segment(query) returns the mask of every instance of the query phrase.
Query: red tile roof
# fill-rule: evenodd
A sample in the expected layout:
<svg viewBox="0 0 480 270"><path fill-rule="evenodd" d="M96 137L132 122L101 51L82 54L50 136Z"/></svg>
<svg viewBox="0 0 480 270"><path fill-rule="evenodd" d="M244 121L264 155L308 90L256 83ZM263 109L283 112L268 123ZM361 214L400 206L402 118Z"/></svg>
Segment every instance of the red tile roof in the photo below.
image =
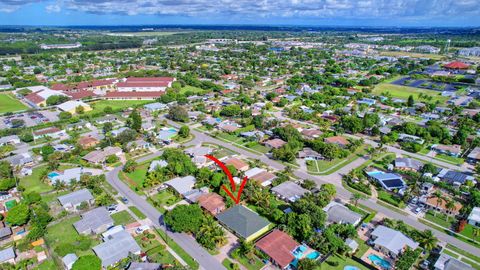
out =
<svg viewBox="0 0 480 270"><path fill-rule="evenodd" d="M117 83L117 87L168 87L170 82L164 81L143 81L145 82L139 81L128 81L124 82L121 82Z"/></svg>
<svg viewBox="0 0 480 270"><path fill-rule="evenodd" d="M287 267L295 258L292 252L299 244L290 236L284 232L276 229L269 234L261 239L256 243L256 247L265 253L283 269Z"/></svg>
<svg viewBox="0 0 480 270"><path fill-rule="evenodd" d="M126 81L137 82L148 82L146 81L155 82L163 81L166 82L173 82L174 80L174 78L172 77L130 77L126 79L128 80Z"/></svg>
<svg viewBox="0 0 480 270"><path fill-rule="evenodd" d="M271 139L273 140L269 140L265 142L265 145L267 145L273 148L279 148L286 144L286 142L280 139Z"/></svg>
<svg viewBox="0 0 480 270"><path fill-rule="evenodd" d="M324 139L325 142L327 143L336 144L340 145L345 146L349 144L349 142L346 138L339 136L332 136L334 137L329 137Z"/></svg>
<svg viewBox="0 0 480 270"><path fill-rule="evenodd" d="M72 88L62 83L58 83L53 85L49 88L53 90L64 91L71 89Z"/></svg>
<svg viewBox="0 0 480 270"><path fill-rule="evenodd" d="M31 94L28 94L25 98L33 103L37 104L43 102L45 99L38 95L39 94L33 93L29 93Z"/></svg>
<svg viewBox="0 0 480 270"><path fill-rule="evenodd" d="M59 128L55 127L49 127L51 128L47 128L35 131L34 134L35 135L44 135L54 133L61 131Z"/></svg>
<svg viewBox="0 0 480 270"><path fill-rule="evenodd" d="M456 61L455 61L444 65L445 68L456 69L466 69L470 66L469 65L462 62Z"/></svg>
<svg viewBox="0 0 480 270"><path fill-rule="evenodd" d="M223 197L219 195L216 193L209 193L207 194L202 195L198 198L198 202L200 206L208 211L214 215L218 214L225 209L225 203Z"/></svg>
<svg viewBox="0 0 480 270"><path fill-rule="evenodd" d="M241 160L237 158L231 158L226 160L223 162L227 165L231 165L234 166L237 170L248 169L248 164Z"/></svg>
<svg viewBox="0 0 480 270"><path fill-rule="evenodd" d="M121 92L115 91L117 92L109 92L104 96L107 98L157 98L164 94L164 92L162 91L148 92Z"/></svg>
<svg viewBox="0 0 480 270"><path fill-rule="evenodd" d="M93 92L85 90L78 90L80 91L75 91L63 92L72 98L73 99L80 99L93 96L96 96Z"/></svg>

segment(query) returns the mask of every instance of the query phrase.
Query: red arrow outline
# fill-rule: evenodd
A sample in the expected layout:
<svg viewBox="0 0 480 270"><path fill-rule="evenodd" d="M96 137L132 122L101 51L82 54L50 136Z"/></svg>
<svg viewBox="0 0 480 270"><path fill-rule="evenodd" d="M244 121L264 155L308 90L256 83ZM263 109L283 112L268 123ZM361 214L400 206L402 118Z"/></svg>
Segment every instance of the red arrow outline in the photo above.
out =
<svg viewBox="0 0 480 270"><path fill-rule="evenodd" d="M211 155L205 155L206 158L210 159L216 163L224 172L227 176L230 182L232 189L234 193L236 189L236 185L233 179L233 177L231 173L224 163L219 160L213 156ZM239 204L241 196L241 194L248 179L246 175L243 179L239 189L236 198L233 194L225 185L222 185L223 190L233 199L236 204Z"/></svg>

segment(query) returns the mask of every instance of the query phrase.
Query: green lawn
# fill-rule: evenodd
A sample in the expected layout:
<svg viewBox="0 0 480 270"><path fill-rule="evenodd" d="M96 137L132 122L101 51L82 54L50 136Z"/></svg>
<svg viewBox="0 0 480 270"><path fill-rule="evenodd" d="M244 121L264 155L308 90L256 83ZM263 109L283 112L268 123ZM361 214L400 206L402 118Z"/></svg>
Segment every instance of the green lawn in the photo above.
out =
<svg viewBox="0 0 480 270"><path fill-rule="evenodd" d="M47 192L53 190L53 187L43 182L40 178L43 171L46 170L47 166L46 165L42 165L42 166L37 167L32 170L32 175L28 176L26 176L20 179L20 185L24 187L26 193L30 192L35 191L39 193Z"/></svg>
<svg viewBox="0 0 480 270"><path fill-rule="evenodd" d="M246 147L262 153L268 153L269 151L269 150L266 146L262 145L257 142L248 142L243 145Z"/></svg>
<svg viewBox="0 0 480 270"><path fill-rule="evenodd" d="M199 268L199 264L184 250L175 242L163 231L159 229L156 229L156 231L160 236L173 251L177 254L193 269L197 269Z"/></svg>
<svg viewBox="0 0 480 270"><path fill-rule="evenodd" d="M235 264L237 263L235 263L230 260L226 258L222 261L222 264L225 268L229 270L233 270L234 269L233 265Z"/></svg>
<svg viewBox="0 0 480 270"><path fill-rule="evenodd" d="M438 54L420 53L411 52L397 51L384 51L380 52L380 55L391 56L397 57L402 56L409 56L413 58L427 58L431 59L438 60L445 58L445 56L443 55Z"/></svg>
<svg viewBox="0 0 480 270"><path fill-rule="evenodd" d="M177 260L167 251L163 245L159 245L146 251L147 254L149 258L150 259L154 262L165 264L170 264L174 265L178 264Z"/></svg>
<svg viewBox="0 0 480 270"><path fill-rule="evenodd" d="M130 206L129 208L131 212L132 211L139 219L145 219L146 217L138 208L134 206Z"/></svg>
<svg viewBox="0 0 480 270"><path fill-rule="evenodd" d="M360 269L364 270L368 270L368 268L348 257L345 257L337 255L331 255L326 261L322 263L320 268L318 269L325 270L333 270L344 269L345 266L354 266Z"/></svg>
<svg viewBox="0 0 480 270"><path fill-rule="evenodd" d="M71 191L66 190L62 191L54 192L46 194L42 194L42 200L47 203L49 203L55 200L60 196L70 193L71 193Z"/></svg>
<svg viewBox="0 0 480 270"><path fill-rule="evenodd" d="M199 94L207 92L207 91L200 88L188 85L187 85L182 88L181 87L180 93L183 94L189 91L194 93L195 94Z"/></svg>
<svg viewBox="0 0 480 270"><path fill-rule="evenodd" d="M423 218L427 220L433 222L433 223L446 228L451 228L455 220L454 218L449 216L448 218L443 214L441 213L433 214L432 211L427 211L427 212Z"/></svg>
<svg viewBox="0 0 480 270"><path fill-rule="evenodd" d="M45 260L40 264L36 266L33 270L47 270L58 269L54 261L52 260Z"/></svg>
<svg viewBox="0 0 480 270"><path fill-rule="evenodd" d="M0 93L0 113L14 112L28 109L28 107L22 103L17 99L10 93Z"/></svg>
<svg viewBox="0 0 480 270"><path fill-rule="evenodd" d="M452 257L457 258L458 260L459 256L458 255L454 253L447 249L445 249L441 252L451 256Z"/></svg>
<svg viewBox="0 0 480 270"><path fill-rule="evenodd" d="M218 133L217 136L218 137L225 140L232 142L237 142L243 139L235 135L223 132L220 133Z"/></svg>
<svg viewBox="0 0 480 270"><path fill-rule="evenodd" d="M437 91L424 89L392 84L385 83L381 83L376 85L372 93L376 95L381 95L385 92L389 92L392 97L407 100L410 95L412 95L416 101L423 101L419 98L419 94L427 95L432 97L432 101L434 102L438 100L442 103L445 103L449 98L441 96L441 92Z"/></svg>
<svg viewBox="0 0 480 270"><path fill-rule="evenodd" d="M404 203L403 202L399 197L395 196L395 195L383 190L379 190L378 193L378 197L379 199L397 207L403 208L404 207Z"/></svg>
<svg viewBox="0 0 480 270"><path fill-rule="evenodd" d="M153 199L157 201L159 204L163 206L164 205L169 206L173 205L181 200L179 197L175 196L173 192L168 189L164 189L166 190L161 191L155 195L154 194Z"/></svg>
<svg viewBox="0 0 480 270"><path fill-rule="evenodd" d="M135 220L126 210L122 210L122 211L112 214L111 216L114 221L114 224L117 225L124 225L129 224L134 222Z"/></svg>
<svg viewBox="0 0 480 270"><path fill-rule="evenodd" d="M128 178L134 182L136 186L140 189L143 187L143 183L146 178L146 175L151 161L147 161L138 165L133 172L129 173L126 173L120 172L120 174L125 174ZM130 182L127 183L130 184Z"/></svg>
<svg viewBox="0 0 480 270"><path fill-rule="evenodd" d="M326 175L338 170L350 163L354 161L361 156L365 154L365 148L366 147L362 146L353 153L346 157L347 158L339 159L339 158L331 160L324 160L312 161L307 164L307 168L310 172L318 174Z"/></svg>
<svg viewBox="0 0 480 270"><path fill-rule="evenodd" d="M480 237L476 237L476 239L473 238L473 232L474 226L470 225L471 224L466 224L465 228L464 229L460 234L465 236L471 239L473 239L477 241L480 241Z"/></svg>
<svg viewBox="0 0 480 270"><path fill-rule="evenodd" d="M452 164L457 165L461 165L464 163L464 159L447 155L441 154L437 154L434 158L438 160L439 160Z"/></svg>
<svg viewBox="0 0 480 270"><path fill-rule="evenodd" d="M45 238L49 246L53 250L62 244L68 244L77 245L77 240L80 235L76 231L72 224L80 220L80 216L75 216L71 218L66 219L59 223L47 228L47 232ZM90 244L90 248L84 249L85 250L76 249L75 252L77 256L87 255L92 255L94 254L91 248L92 247L99 244L102 241L93 238Z"/></svg>
<svg viewBox="0 0 480 270"><path fill-rule="evenodd" d="M474 261L476 261L480 262L480 256L476 256L469 253L465 251L464 250L450 244L447 244L446 248L455 251L457 253L461 254L466 257Z"/></svg>
<svg viewBox="0 0 480 270"><path fill-rule="evenodd" d="M250 263L249 259L243 256L238 256L240 257L236 258L239 263L243 265L246 269L251 270L257 270L261 269L264 265L264 264L258 257L254 256L253 263Z"/></svg>
<svg viewBox="0 0 480 270"><path fill-rule="evenodd" d="M88 104L94 109L86 114L91 114L101 112L103 112L104 108L110 106L114 111L130 107L140 106L145 104L154 102L155 101L147 100L102 100L98 101L95 101Z"/></svg>

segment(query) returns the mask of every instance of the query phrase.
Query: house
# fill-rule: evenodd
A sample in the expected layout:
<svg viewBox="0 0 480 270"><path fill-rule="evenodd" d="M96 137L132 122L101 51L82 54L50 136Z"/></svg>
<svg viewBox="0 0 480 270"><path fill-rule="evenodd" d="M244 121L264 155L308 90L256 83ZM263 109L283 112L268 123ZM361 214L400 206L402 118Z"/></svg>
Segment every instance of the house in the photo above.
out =
<svg viewBox="0 0 480 270"><path fill-rule="evenodd" d="M240 127L239 125L235 125L231 123L220 123L222 124L218 125L218 128L223 131L228 133L232 133L238 130Z"/></svg>
<svg viewBox="0 0 480 270"><path fill-rule="evenodd" d="M101 169L96 169L81 167L78 168L72 168L61 171L56 171L49 173L47 177L48 177L51 183L55 183L59 181L68 184L73 180L78 181L76 182L80 181L82 175L96 176L104 173Z"/></svg>
<svg viewBox="0 0 480 270"><path fill-rule="evenodd" d="M72 131L85 129L89 129L93 126L92 125L90 122L83 120L78 121L78 122L66 125L66 130L68 131Z"/></svg>
<svg viewBox="0 0 480 270"><path fill-rule="evenodd" d="M102 262L102 267L106 268L113 265L123 259L127 258L131 254L140 255L141 251L140 247L132 236L125 230L121 230L103 239L104 242L94 247L93 248L94 253L99 257Z"/></svg>
<svg viewBox="0 0 480 270"><path fill-rule="evenodd" d="M267 186L271 185L273 181L276 177L275 175L263 169L258 168L254 168L245 172L244 175L248 177L248 178L256 181L263 186Z"/></svg>
<svg viewBox="0 0 480 270"><path fill-rule="evenodd" d="M20 143L21 142L20 138L16 135L12 135L8 136L2 137L0 139L0 146L9 145L15 145Z"/></svg>
<svg viewBox="0 0 480 270"><path fill-rule="evenodd" d="M441 173L437 176L442 179L442 181L446 182L453 185L458 186L465 184L466 181L469 180L474 180L474 177L468 175L464 173L449 170L444 174L442 175Z"/></svg>
<svg viewBox="0 0 480 270"><path fill-rule="evenodd" d="M158 263L140 262L132 262L128 268L128 270L160 270L162 269L162 265Z"/></svg>
<svg viewBox="0 0 480 270"><path fill-rule="evenodd" d="M396 158L394 162L395 162L395 169L409 171L414 171L416 172L421 170L424 165L423 163L415 159L409 158Z"/></svg>
<svg viewBox="0 0 480 270"><path fill-rule="evenodd" d="M78 233L86 235L91 234L99 234L105 231L110 227L113 226L114 222L112 218L110 217L109 213L105 207L99 207L84 213L80 216L83 218L79 221L73 224Z"/></svg>
<svg viewBox="0 0 480 270"><path fill-rule="evenodd" d="M423 144L425 141L421 138L417 136L402 133L400 134L399 135L398 140L402 142L411 142L419 144Z"/></svg>
<svg viewBox="0 0 480 270"><path fill-rule="evenodd" d="M261 131L249 131L245 132L241 132L240 135L242 137L250 139L250 140L261 141L265 135L265 133Z"/></svg>
<svg viewBox="0 0 480 270"><path fill-rule="evenodd" d="M348 246L350 250L350 254L351 254L355 253L359 246L359 245L354 239L348 238L344 240L346 241L345 242L346 246Z"/></svg>
<svg viewBox="0 0 480 270"><path fill-rule="evenodd" d="M323 208L323 211L326 212L327 216L327 221L331 223L346 224L350 224L354 226L358 225L362 219L362 215L358 213L352 211L342 204L334 201L331 201L328 205Z"/></svg>
<svg viewBox="0 0 480 270"><path fill-rule="evenodd" d="M467 162L471 164L476 164L480 159L480 147L476 147L468 154L467 158Z"/></svg>
<svg viewBox="0 0 480 270"><path fill-rule="evenodd" d="M420 197L419 202L423 204L428 209L430 209L438 211L448 215L452 215L455 216L459 214L460 210L463 206L462 204L456 201L454 201L453 208L451 209L450 210L447 206L447 200L451 200L451 199L447 194L443 193L442 194L442 198L440 199L432 195L428 195L428 194Z"/></svg>
<svg viewBox="0 0 480 270"><path fill-rule="evenodd" d="M293 238L286 233L277 229L273 230L273 231L256 242L255 247L270 257L272 264L282 269L289 269L290 264L297 258L293 255L293 251L300 245Z"/></svg>
<svg viewBox="0 0 480 270"><path fill-rule="evenodd" d="M162 168L167 166L169 164L164 160L154 160L150 163L149 167L148 172L151 172L158 169L158 168Z"/></svg>
<svg viewBox="0 0 480 270"><path fill-rule="evenodd" d="M99 164L104 163L107 157L112 155L121 156L122 152L122 149L118 147L113 147L109 146L101 150L96 150L89 153L83 157L83 159L91 163L95 164Z"/></svg>
<svg viewBox="0 0 480 270"><path fill-rule="evenodd" d="M16 155L5 158L6 161L10 162L10 163L13 167L18 166L23 166L32 165L34 162L33 158L31 154L27 152L23 153L21 153Z"/></svg>
<svg viewBox="0 0 480 270"><path fill-rule="evenodd" d="M268 140L264 142L265 146L271 149L277 149L281 147L287 143L281 139L275 138L277 139L274 139Z"/></svg>
<svg viewBox="0 0 480 270"><path fill-rule="evenodd" d="M3 240L9 239L12 235L13 233L11 227L7 226L6 226L4 222L0 221L0 241Z"/></svg>
<svg viewBox="0 0 480 270"><path fill-rule="evenodd" d="M341 136L333 136L324 139L324 142L330 144L335 144L343 148L347 147L349 143L349 141L345 138Z"/></svg>
<svg viewBox="0 0 480 270"><path fill-rule="evenodd" d="M283 200L287 201L292 203L301 198L307 193L309 193L309 191L303 188L299 185L291 181L286 181L276 186L271 189L272 193L274 194Z"/></svg>
<svg viewBox="0 0 480 270"><path fill-rule="evenodd" d="M222 162L226 165L230 165L234 167L238 171L246 171L249 169L249 165L243 161L237 158L233 157Z"/></svg>
<svg viewBox="0 0 480 270"><path fill-rule="evenodd" d="M155 102L157 103L152 103L144 105L144 107L147 111L152 112L164 110L168 108L169 107L166 104L162 103Z"/></svg>
<svg viewBox="0 0 480 270"><path fill-rule="evenodd" d="M440 154L444 154L456 157L458 157L461 155L462 151L461 146L459 145L447 145L439 144L435 144L433 145L432 145L431 149Z"/></svg>
<svg viewBox="0 0 480 270"><path fill-rule="evenodd" d="M141 139L137 139L137 140L130 142L127 143L127 148L131 151L140 150L151 149L152 147L151 143L144 141L146 140Z"/></svg>
<svg viewBox="0 0 480 270"><path fill-rule="evenodd" d="M64 266L67 270L71 270L73 266L73 265L78 259L78 258L75 253L71 253L66 255L62 258L62 262Z"/></svg>
<svg viewBox="0 0 480 270"><path fill-rule="evenodd" d="M249 242L257 238L267 232L271 224L267 220L243 205L236 205L224 211L216 216L219 222L225 226L236 235L241 238L248 242Z"/></svg>
<svg viewBox="0 0 480 270"><path fill-rule="evenodd" d="M396 258L405 250L407 246L412 249L416 249L419 245L419 244L406 236L402 233L396 230L387 227L382 225L378 225L371 233L370 240L376 250L380 251L389 256Z"/></svg>
<svg viewBox="0 0 480 270"><path fill-rule="evenodd" d="M320 137L323 133L323 132L317 129L303 129L301 132L301 133L305 139L313 140Z"/></svg>
<svg viewBox="0 0 480 270"><path fill-rule="evenodd" d="M115 115L106 115L106 116L99 118L96 119L95 122L101 125L102 125L108 122L116 122L118 121L118 117Z"/></svg>
<svg viewBox="0 0 480 270"><path fill-rule="evenodd" d="M178 177L165 182L164 185L165 185L171 188L179 194L182 195L186 194L192 190L196 182L196 178L193 176L186 176L184 177Z"/></svg>
<svg viewBox="0 0 480 270"><path fill-rule="evenodd" d="M470 265L450 256L450 255L443 253L442 252L436 261L433 267L434 270L473 270L476 268L474 268Z"/></svg>
<svg viewBox="0 0 480 270"><path fill-rule="evenodd" d="M195 147L186 149L184 152L188 155L193 158L199 156L204 156L213 153L213 148L212 148L201 146L197 147Z"/></svg>
<svg viewBox="0 0 480 270"><path fill-rule="evenodd" d="M325 158L322 155L310 148L303 148L303 150L299 151L298 154L298 158L301 158L307 160L321 160Z"/></svg>
<svg viewBox="0 0 480 270"><path fill-rule="evenodd" d="M120 127L122 128L115 129L110 131L110 134L114 137L116 137L125 131L129 130L131 128L125 127Z"/></svg>
<svg viewBox="0 0 480 270"><path fill-rule="evenodd" d="M83 136L85 137L81 137L78 141L78 143L82 149L86 149L94 147L100 143L101 142L97 139L93 137L89 136Z"/></svg>
<svg viewBox="0 0 480 270"><path fill-rule="evenodd" d="M473 225L474 226L480 227L480 207L473 207L473 208L467 219L469 224Z"/></svg>
<svg viewBox="0 0 480 270"><path fill-rule="evenodd" d="M173 140L174 137L178 134L178 130L174 128L164 128L158 132L157 137L158 140L167 144L170 144Z"/></svg>
<svg viewBox="0 0 480 270"><path fill-rule="evenodd" d="M199 196L197 201L200 206L214 216L220 213L225 210L225 203L223 197L219 195L216 193L206 193L208 194L203 194Z"/></svg>
<svg viewBox="0 0 480 270"><path fill-rule="evenodd" d="M85 103L86 102L78 101L71 100L66 102L65 102L58 105L56 107L62 111L70 113L73 115L77 113L77 108L82 107L84 112L87 112L92 110L91 106Z"/></svg>
<svg viewBox="0 0 480 270"><path fill-rule="evenodd" d="M443 66L446 69L460 70L461 69L468 69L469 67L469 65L459 61L455 61L448 63Z"/></svg>
<svg viewBox="0 0 480 270"><path fill-rule="evenodd" d="M58 199L63 208L68 211L74 211L83 203L87 203L88 205L92 205L94 201L94 198L88 189L82 189L62 196L59 196Z"/></svg>
<svg viewBox="0 0 480 270"><path fill-rule="evenodd" d="M0 264L6 263L15 264L15 261L16 255L14 250L13 247L9 247L0 251Z"/></svg>
<svg viewBox="0 0 480 270"><path fill-rule="evenodd" d="M389 191L393 191L397 189L400 190L406 187L406 184L400 175L392 173L385 173L387 172L379 171L376 170L374 171L367 172L367 176L371 179L377 182L385 189Z"/></svg>
<svg viewBox="0 0 480 270"><path fill-rule="evenodd" d="M357 104L366 104L368 106L372 106L376 104L376 100L368 98L363 98L359 100L358 99Z"/></svg>
<svg viewBox="0 0 480 270"><path fill-rule="evenodd" d="M56 139L63 139L68 138L68 136L65 131L60 129L56 127L48 127L50 128L46 128L38 130L33 132L34 139L36 140L44 137L48 137Z"/></svg>

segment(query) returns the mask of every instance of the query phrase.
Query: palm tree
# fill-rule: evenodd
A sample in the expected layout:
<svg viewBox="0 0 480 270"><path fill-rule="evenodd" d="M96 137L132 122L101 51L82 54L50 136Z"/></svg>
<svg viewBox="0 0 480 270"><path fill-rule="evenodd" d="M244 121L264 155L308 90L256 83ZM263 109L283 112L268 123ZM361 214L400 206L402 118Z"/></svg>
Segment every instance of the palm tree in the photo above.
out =
<svg viewBox="0 0 480 270"><path fill-rule="evenodd" d="M446 201L446 205L445 205L448 212L449 210L451 214L452 212L456 207L455 203L453 199L447 199ZM447 222L449 217L449 216L447 213L446 218Z"/></svg>
<svg viewBox="0 0 480 270"><path fill-rule="evenodd" d="M434 199L435 197L437 201L436 204L436 209L438 209L439 205L444 201L443 194L438 190L436 190L433 195ZM437 211L438 210L434 211L434 216L436 216Z"/></svg>
<svg viewBox="0 0 480 270"><path fill-rule="evenodd" d="M438 239L434 236L432 231L427 229L421 233L421 237L419 240L420 244L427 250L429 251L433 249L437 245Z"/></svg>
<svg viewBox="0 0 480 270"><path fill-rule="evenodd" d="M475 239L480 236L480 228L476 227L473 227L472 235L474 239Z"/></svg>

